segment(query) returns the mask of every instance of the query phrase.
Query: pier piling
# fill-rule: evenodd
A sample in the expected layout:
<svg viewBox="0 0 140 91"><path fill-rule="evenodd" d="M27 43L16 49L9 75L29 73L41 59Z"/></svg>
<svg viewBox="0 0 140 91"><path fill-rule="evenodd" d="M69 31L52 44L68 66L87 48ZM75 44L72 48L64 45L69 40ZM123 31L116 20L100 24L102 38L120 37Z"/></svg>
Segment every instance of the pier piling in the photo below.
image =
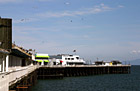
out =
<svg viewBox="0 0 140 91"><path fill-rule="evenodd" d="M38 70L38 77L39 79L43 79L58 78L68 77L79 76L86 76L95 75L110 74L129 74L130 72L130 66L96 66L90 65L92 66L74 66L66 67L68 66L63 67L65 66L59 67L46 67L44 66L39 69Z"/></svg>

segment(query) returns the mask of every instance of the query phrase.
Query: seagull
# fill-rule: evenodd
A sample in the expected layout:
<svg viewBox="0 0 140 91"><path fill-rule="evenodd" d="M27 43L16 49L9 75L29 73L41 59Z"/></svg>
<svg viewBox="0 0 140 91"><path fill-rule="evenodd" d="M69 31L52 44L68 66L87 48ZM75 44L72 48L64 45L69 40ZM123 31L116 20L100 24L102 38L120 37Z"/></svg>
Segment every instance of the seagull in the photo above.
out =
<svg viewBox="0 0 140 91"><path fill-rule="evenodd" d="M24 18L26 19L21 19L21 21L28 21L30 19L28 19Z"/></svg>
<svg viewBox="0 0 140 91"><path fill-rule="evenodd" d="M38 8L37 6L35 6L31 8L35 9L39 9Z"/></svg>
<svg viewBox="0 0 140 91"><path fill-rule="evenodd" d="M21 19L21 21L24 21L24 19Z"/></svg>
<svg viewBox="0 0 140 91"><path fill-rule="evenodd" d="M69 2L65 2L64 4L69 5L70 3Z"/></svg>

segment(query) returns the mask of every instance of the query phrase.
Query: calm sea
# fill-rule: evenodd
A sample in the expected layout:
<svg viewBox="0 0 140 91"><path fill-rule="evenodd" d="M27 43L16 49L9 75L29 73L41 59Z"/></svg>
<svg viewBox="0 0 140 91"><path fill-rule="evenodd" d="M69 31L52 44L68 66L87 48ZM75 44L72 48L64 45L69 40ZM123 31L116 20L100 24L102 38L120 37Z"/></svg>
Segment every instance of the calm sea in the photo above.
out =
<svg viewBox="0 0 140 91"><path fill-rule="evenodd" d="M65 77L64 79L46 80L38 80L38 82L32 89L32 91L140 91L140 66L132 66L131 69L131 74L117 74L101 75L88 76L76 77Z"/></svg>

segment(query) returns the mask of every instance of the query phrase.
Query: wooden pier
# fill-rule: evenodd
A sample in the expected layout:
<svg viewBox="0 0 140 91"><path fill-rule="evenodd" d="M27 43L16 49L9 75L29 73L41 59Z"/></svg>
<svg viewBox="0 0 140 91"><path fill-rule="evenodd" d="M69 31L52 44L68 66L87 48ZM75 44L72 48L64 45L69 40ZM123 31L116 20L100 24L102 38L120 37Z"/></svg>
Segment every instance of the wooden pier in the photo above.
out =
<svg viewBox="0 0 140 91"><path fill-rule="evenodd" d="M67 77L78 76L87 76L94 75L109 74L130 74L130 70L131 66L129 65L112 66L103 66L87 65L83 65L81 66L52 66L54 67L43 66L38 69L38 78L41 79L45 79L56 78L54 77L59 78Z"/></svg>
<svg viewBox="0 0 140 91"><path fill-rule="evenodd" d="M11 76L13 75L11 74L15 74L13 77L15 77L16 73L17 75L20 74L21 74L20 78L13 78L16 79L12 81L12 79L11 78L9 89L9 91L31 91L31 87L37 82L37 79L55 79L53 78L62 79L63 77L67 77L82 76L98 75L107 74L130 74L131 68L130 70L131 66L129 65L112 66L103 66L87 65L78 65L74 66L45 66L31 67L27 69L21 70L19 72L15 71L17 72L8 73L12 75L8 75ZM24 73L23 75L20 73ZM25 73L26 72L28 73Z"/></svg>

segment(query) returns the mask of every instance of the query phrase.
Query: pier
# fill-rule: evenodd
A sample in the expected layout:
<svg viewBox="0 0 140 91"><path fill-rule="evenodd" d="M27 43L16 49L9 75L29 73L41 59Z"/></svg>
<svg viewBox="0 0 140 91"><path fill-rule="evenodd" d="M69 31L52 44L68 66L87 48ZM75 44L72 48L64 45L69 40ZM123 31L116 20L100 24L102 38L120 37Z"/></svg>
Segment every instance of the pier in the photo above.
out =
<svg viewBox="0 0 140 91"><path fill-rule="evenodd" d="M130 74L131 66L129 65L113 66L104 66L88 65L76 65L74 66L51 66L53 67L45 66L41 66L38 70L38 78L41 79L45 79L56 78L54 77L59 78L67 77L80 76L86 76L95 75L110 74Z"/></svg>

